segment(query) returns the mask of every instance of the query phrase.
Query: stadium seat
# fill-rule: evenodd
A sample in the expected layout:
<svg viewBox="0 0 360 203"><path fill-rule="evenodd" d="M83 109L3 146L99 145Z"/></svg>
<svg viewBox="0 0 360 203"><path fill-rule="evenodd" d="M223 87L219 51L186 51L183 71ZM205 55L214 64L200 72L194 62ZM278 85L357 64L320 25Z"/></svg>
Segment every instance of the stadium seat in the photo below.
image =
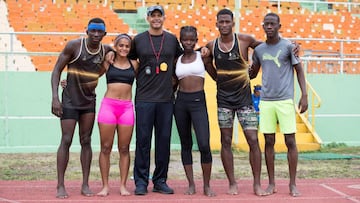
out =
<svg viewBox="0 0 360 203"><path fill-rule="evenodd" d="M121 0L117 1L113 0L108 0L106 6L104 0L60 0L53 3L47 1L25 0L18 0L16 1L6 1L9 12L9 22L15 31L52 31L83 32L86 27L87 20L93 16L102 16L107 24L108 32L125 32L131 28L122 21L111 9L128 10L136 11L137 7L142 5L141 1ZM297 2L281 2L281 11L279 14L282 21L282 27L281 32L284 37L315 38L360 39L360 23L358 17L353 17L347 9L316 12L303 7ZM191 0L150 0L146 2L146 6L157 4L161 4L168 10L165 23L165 28L177 35L180 27L184 25L193 25L197 27L199 31L199 43L204 42L218 35L215 25L216 13L220 8L235 6L234 1L224 0L203 0L195 1L193 6ZM264 39L264 34L262 30L261 23L265 14L271 11L278 12L276 2L272 1L243 0L240 16L240 31L250 34L259 39ZM339 43L317 42L302 42L302 49L324 49L324 51L339 51L340 47ZM348 54L359 54L359 44L354 45L346 45L344 51ZM56 46L49 48L49 50L56 49ZM43 46L49 45L46 41ZM57 46L60 50L62 46ZM23 42L24 46L28 45Z"/></svg>

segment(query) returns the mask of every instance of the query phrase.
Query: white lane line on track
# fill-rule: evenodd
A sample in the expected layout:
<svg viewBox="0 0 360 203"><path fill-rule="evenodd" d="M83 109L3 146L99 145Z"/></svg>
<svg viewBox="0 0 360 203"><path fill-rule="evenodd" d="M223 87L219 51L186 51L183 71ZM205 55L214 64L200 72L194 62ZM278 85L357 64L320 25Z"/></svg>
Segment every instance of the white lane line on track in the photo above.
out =
<svg viewBox="0 0 360 203"><path fill-rule="evenodd" d="M348 188L359 189L360 189L360 185L352 185L348 186Z"/></svg>
<svg viewBox="0 0 360 203"><path fill-rule="evenodd" d="M325 184L319 184L323 187L334 192L338 194L344 198L353 201L351 202L360 203L360 200L357 199L349 195L347 195L347 194L335 189L336 188L333 188Z"/></svg>
<svg viewBox="0 0 360 203"><path fill-rule="evenodd" d="M11 203L21 203L16 201L3 198L0 197L0 202Z"/></svg>

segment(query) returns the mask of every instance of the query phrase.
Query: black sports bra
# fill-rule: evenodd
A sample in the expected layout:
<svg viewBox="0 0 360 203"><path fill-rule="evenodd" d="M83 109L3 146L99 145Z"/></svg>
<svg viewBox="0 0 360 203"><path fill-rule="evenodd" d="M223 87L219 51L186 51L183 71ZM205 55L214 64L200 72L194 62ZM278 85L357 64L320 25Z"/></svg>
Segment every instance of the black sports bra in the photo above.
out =
<svg viewBox="0 0 360 203"><path fill-rule="evenodd" d="M106 73L107 83L107 84L112 83L126 83L132 85L134 81L135 76L135 72L134 68L131 63L129 64L131 64L129 68L125 69L116 68L116 67L111 64L110 65Z"/></svg>

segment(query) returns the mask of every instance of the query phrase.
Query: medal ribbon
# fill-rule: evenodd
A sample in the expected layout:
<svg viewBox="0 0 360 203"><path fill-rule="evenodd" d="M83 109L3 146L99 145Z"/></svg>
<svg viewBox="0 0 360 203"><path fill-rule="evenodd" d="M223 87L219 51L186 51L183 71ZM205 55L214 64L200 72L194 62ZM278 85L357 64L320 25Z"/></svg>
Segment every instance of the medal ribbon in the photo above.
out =
<svg viewBox="0 0 360 203"><path fill-rule="evenodd" d="M163 45L165 34L163 33L161 42L159 51L157 52L156 52L153 41L152 40L150 33L149 32L149 37L152 48L152 50L154 54L154 55L156 58L156 74L159 74L159 61L161 54L161 50L162 52Z"/></svg>

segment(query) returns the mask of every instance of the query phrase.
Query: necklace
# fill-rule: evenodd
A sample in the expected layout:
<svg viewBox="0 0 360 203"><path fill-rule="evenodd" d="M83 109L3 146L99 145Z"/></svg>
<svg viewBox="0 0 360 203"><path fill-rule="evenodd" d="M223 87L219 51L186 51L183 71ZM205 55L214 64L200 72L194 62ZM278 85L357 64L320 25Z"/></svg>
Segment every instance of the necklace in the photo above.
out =
<svg viewBox="0 0 360 203"><path fill-rule="evenodd" d="M156 59L156 74L159 74L160 71L159 66L159 60L161 55L162 47L163 49L163 44L165 36L165 34L163 33L160 45L159 51L157 52L156 52L153 41L152 40L151 34L149 32L149 37L153 53Z"/></svg>
<svg viewBox="0 0 360 203"><path fill-rule="evenodd" d="M87 44L87 40L85 38L84 42L85 40L85 47L87 52L91 55L95 55L99 53L101 49L101 43L99 46L97 51L93 52L91 52L88 48Z"/></svg>
<svg viewBox="0 0 360 203"><path fill-rule="evenodd" d="M232 54L231 51L233 49L235 42L236 41L232 40L232 44L230 48L228 48L224 42L223 42L221 37L219 37L219 48L222 52L227 53L229 53L229 57L231 57ZM220 45L223 45L221 46L225 47L226 51L222 50Z"/></svg>

